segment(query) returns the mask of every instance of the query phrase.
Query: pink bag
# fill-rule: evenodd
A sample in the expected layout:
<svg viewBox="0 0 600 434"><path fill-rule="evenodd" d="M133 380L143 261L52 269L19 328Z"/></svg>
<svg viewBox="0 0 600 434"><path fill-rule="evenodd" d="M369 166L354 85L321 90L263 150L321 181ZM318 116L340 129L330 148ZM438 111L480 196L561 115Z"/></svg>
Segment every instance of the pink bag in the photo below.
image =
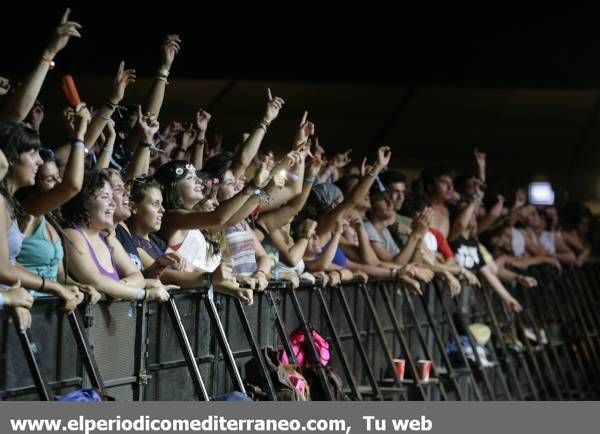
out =
<svg viewBox="0 0 600 434"><path fill-rule="evenodd" d="M309 367L313 365L307 353L308 349L305 334L302 328L296 328L290 335L290 343L295 356L297 365L303 368ZM317 331L313 329L312 324L307 324L311 332L315 348L319 356L320 362L323 366L327 365L330 359L329 343ZM284 350L281 356L281 361L286 364L290 362Z"/></svg>

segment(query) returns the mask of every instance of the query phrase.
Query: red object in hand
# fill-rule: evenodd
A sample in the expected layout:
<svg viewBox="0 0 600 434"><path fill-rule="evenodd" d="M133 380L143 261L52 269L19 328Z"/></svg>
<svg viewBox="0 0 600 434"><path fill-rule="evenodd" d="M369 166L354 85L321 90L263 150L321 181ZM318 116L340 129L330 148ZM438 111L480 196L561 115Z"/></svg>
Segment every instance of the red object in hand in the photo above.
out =
<svg viewBox="0 0 600 434"><path fill-rule="evenodd" d="M72 75L65 75L62 80L61 88L64 93L69 104L74 107L81 103L81 100L73 79Z"/></svg>

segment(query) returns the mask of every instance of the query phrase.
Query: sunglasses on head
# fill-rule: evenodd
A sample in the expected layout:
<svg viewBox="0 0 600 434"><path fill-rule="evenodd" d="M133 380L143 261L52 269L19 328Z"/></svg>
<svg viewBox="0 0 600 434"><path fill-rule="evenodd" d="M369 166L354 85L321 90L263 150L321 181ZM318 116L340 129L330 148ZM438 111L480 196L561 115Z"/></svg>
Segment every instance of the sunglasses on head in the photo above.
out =
<svg viewBox="0 0 600 434"><path fill-rule="evenodd" d="M184 176L189 172L196 174L197 171L193 164L189 163L185 165L185 167L180 166L175 168L174 171L174 175L179 178Z"/></svg>

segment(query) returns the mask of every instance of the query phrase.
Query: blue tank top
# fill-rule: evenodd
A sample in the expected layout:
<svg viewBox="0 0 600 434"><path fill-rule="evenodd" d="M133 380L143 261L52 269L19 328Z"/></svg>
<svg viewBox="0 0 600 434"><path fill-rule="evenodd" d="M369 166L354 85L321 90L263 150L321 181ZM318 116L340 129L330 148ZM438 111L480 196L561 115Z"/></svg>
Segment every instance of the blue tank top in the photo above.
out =
<svg viewBox="0 0 600 434"><path fill-rule="evenodd" d="M46 238L45 233L47 222L43 216L38 227L31 236L27 237L23 240L21 250L17 258L17 262L36 275L45 277L50 280L56 281L58 277L58 267L64 256L64 252L61 240L52 242Z"/></svg>

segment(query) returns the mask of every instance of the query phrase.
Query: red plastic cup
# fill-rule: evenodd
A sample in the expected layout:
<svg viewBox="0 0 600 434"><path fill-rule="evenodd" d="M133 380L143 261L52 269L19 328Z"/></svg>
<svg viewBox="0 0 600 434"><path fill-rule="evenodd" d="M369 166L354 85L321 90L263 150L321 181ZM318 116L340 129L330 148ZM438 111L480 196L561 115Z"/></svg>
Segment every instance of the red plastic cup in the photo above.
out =
<svg viewBox="0 0 600 434"><path fill-rule="evenodd" d="M402 380L404 379L405 367L405 360L403 359L395 359L393 360L395 367L396 373L399 379Z"/></svg>
<svg viewBox="0 0 600 434"><path fill-rule="evenodd" d="M420 381L429 381L432 363L430 360L419 360L418 363L418 373Z"/></svg>

